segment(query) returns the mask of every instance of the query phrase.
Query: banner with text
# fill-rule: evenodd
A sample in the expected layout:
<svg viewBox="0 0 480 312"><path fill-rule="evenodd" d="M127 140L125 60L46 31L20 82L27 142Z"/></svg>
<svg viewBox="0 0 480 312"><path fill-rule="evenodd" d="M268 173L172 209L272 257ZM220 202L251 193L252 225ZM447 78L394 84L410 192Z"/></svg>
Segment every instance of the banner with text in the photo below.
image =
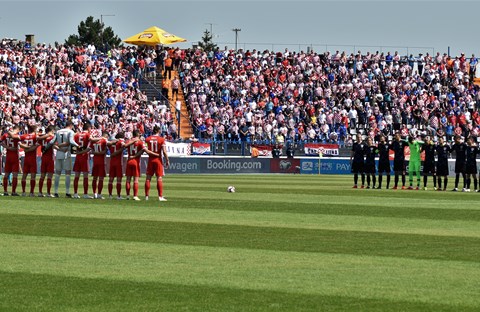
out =
<svg viewBox="0 0 480 312"><path fill-rule="evenodd" d="M337 144L324 144L312 143L308 143L304 145L305 154L308 156L319 156L320 152L323 156L338 156L339 154L339 145Z"/></svg>
<svg viewBox="0 0 480 312"><path fill-rule="evenodd" d="M189 156L191 153L191 148L190 143L174 143L166 141L165 144L168 156Z"/></svg>

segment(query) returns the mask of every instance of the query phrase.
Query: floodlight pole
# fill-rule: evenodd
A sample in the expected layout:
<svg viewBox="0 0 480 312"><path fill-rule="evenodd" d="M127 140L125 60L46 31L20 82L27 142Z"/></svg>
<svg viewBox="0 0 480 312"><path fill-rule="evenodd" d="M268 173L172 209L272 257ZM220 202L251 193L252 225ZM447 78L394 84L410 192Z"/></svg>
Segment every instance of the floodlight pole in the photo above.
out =
<svg viewBox="0 0 480 312"><path fill-rule="evenodd" d="M104 28L103 19L104 15L106 17L115 17L115 15L113 14L103 14L99 15L101 16L101 25L102 27L101 36L102 50L104 47Z"/></svg>
<svg viewBox="0 0 480 312"><path fill-rule="evenodd" d="M238 32L239 32L242 30L238 28L235 28L231 30L235 32L235 51L238 51L237 47L238 45Z"/></svg>

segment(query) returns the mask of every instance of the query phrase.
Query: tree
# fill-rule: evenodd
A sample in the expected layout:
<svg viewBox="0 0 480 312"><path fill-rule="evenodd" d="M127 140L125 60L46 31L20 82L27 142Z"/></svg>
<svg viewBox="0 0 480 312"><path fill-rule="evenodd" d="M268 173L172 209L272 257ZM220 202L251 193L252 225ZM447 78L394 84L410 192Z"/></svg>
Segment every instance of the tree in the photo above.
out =
<svg viewBox="0 0 480 312"><path fill-rule="evenodd" d="M65 39L65 43L71 45L76 45L91 44L95 45L97 49L103 50L107 50L111 47L116 47L120 45L122 41L119 37L115 35L111 27L104 28L104 24L98 19L94 20L93 16L89 16L85 21L81 21L78 27L78 35L74 34L70 35L66 41Z"/></svg>
<svg viewBox="0 0 480 312"><path fill-rule="evenodd" d="M215 50L217 47L218 46L214 43L213 42L212 38L213 38L211 33L207 30L205 30L204 35L202 38L202 41L199 41L199 47L203 49L205 52L209 52Z"/></svg>

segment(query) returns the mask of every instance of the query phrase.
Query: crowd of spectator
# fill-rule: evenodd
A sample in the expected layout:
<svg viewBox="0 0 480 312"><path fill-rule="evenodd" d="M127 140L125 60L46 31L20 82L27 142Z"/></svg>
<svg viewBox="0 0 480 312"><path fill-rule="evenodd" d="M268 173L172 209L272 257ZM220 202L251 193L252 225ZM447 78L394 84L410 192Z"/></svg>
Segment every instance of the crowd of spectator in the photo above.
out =
<svg viewBox="0 0 480 312"><path fill-rule="evenodd" d="M283 52L217 49L208 53L198 49L180 49L137 47L114 48L106 53L98 52L93 45L73 47L60 45L55 47L39 44L28 48L20 43L0 43L0 116L3 127L18 124L24 128L33 122L44 128L52 124L61 129L70 118L80 130L84 123L91 123L97 131L106 131L113 135L123 131L128 139L134 129L139 129L148 136L157 124L168 139L175 139L178 135L168 101L169 89L157 98L148 98L139 85L142 76L164 75L173 79L172 97L176 96L173 89L183 88L196 138L205 139L277 143L306 141L327 142L351 142L351 138L358 132L374 138L381 133L392 135L396 130L406 134L413 129L435 137L444 136L449 140L456 134L480 136L479 87L473 83L478 61L473 54L469 59L463 54L453 57L441 53L402 56L397 53L340 53L293 52L287 49ZM179 71L181 85L172 73L172 68Z"/></svg>
<svg viewBox="0 0 480 312"><path fill-rule="evenodd" d="M82 129L84 123L91 123L96 132L107 131L113 136L119 132L125 132L126 138L130 137L134 129L139 129L148 137L155 125L161 127L163 134L169 138L177 135L170 132L173 119L168 101L163 101L159 98L147 98L146 94L140 90L139 82L140 76L150 70L152 64L162 64L163 59L168 56L167 50L147 48L127 47L112 49L106 53L98 52L94 45L82 46L53 46L38 44L31 47L20 42L3 41L0 45L0 120L4 129L16 123L25 130L28 124L36 124L44 128L54 124L57 128L63 128L67 120L71 119L78 129Z"/></svg>
<svg viewBox="0 0 480 312"><path fill-rule="evenodd" d="M396 130L405 135L414 130L433 137L444 136L449 140L456 134L478 136L480 123L479 107L480 99L479 87L474 84L475 73L478 61L474 54L469 59L462 52L460 56L451 57L444 53L401 56L397 52L356 54L337 53L294 52L287 49L283 52L248 50L218 50L209 53L193 49L187 51L182 67L181 75L187 103L196 132L197 137L210 140L259 141L282 143L286 141L350 142L356 132L375 138L380 132L391 136Z"/></svg>

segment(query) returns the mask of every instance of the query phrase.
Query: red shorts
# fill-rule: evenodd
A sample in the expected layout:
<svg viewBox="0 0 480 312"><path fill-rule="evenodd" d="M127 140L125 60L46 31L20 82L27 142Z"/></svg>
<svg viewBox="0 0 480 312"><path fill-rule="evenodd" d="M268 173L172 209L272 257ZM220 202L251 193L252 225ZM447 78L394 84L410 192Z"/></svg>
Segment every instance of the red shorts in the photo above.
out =
<svg viewBox="0 0 480 312"><path fill-rule="evenodd" d="M127 161L126 172L126 176L140 177L140 166L138 161L134 159Z"/></svg>
<svg viewBox="0 0 480 312"><path fill-rule="evenodd" d="M75 172L89 172L89 159L88 154L84 154L76 156L73 168L74 173Z"/></svg>
<svg viewBox="0 0 480 312"><path fill-rule="evenodd" d="M123 171L122 164L120 163L110 163L109 173L109 177L119 177L119 178L123 177Z"/></svg>
<svg viewBox="0 0 480 312"><path fill-rule="evenodd" d="M94 161L92 172L92 176L99 177L104 177L106 176L105 163L95 163Z"/></svg>
<svg viewBox="0 0 480 312"><path fill-rule="evenodd" d="M17 156L13 157L8 157L8 154L6 159L5 166L5 173L18 173L20 168L20 164L19 160Z"/></svg>
<svg viewBox="0 0 480 312"><path fill-rule="evenodd" d="M154 159L149 159L148 163L147 168L146 174L149 176L154 176L160 177L164 176L164 170L163 165L160 159L156 158Z"/></svg>
<svg viewBox="0 0 480 312"><path fill-rule="evenodd" d="M36 174L37 172L37 164L36 159L24 159L23 169L23 173L26 174Z"/></svg>
<svg viewBox="0 0 480 312"><path fill-rule="evenodd" d="M41 167L40 173L54 173L54 162L53 158L45 158L47 159L42 158Z"/></svg>

